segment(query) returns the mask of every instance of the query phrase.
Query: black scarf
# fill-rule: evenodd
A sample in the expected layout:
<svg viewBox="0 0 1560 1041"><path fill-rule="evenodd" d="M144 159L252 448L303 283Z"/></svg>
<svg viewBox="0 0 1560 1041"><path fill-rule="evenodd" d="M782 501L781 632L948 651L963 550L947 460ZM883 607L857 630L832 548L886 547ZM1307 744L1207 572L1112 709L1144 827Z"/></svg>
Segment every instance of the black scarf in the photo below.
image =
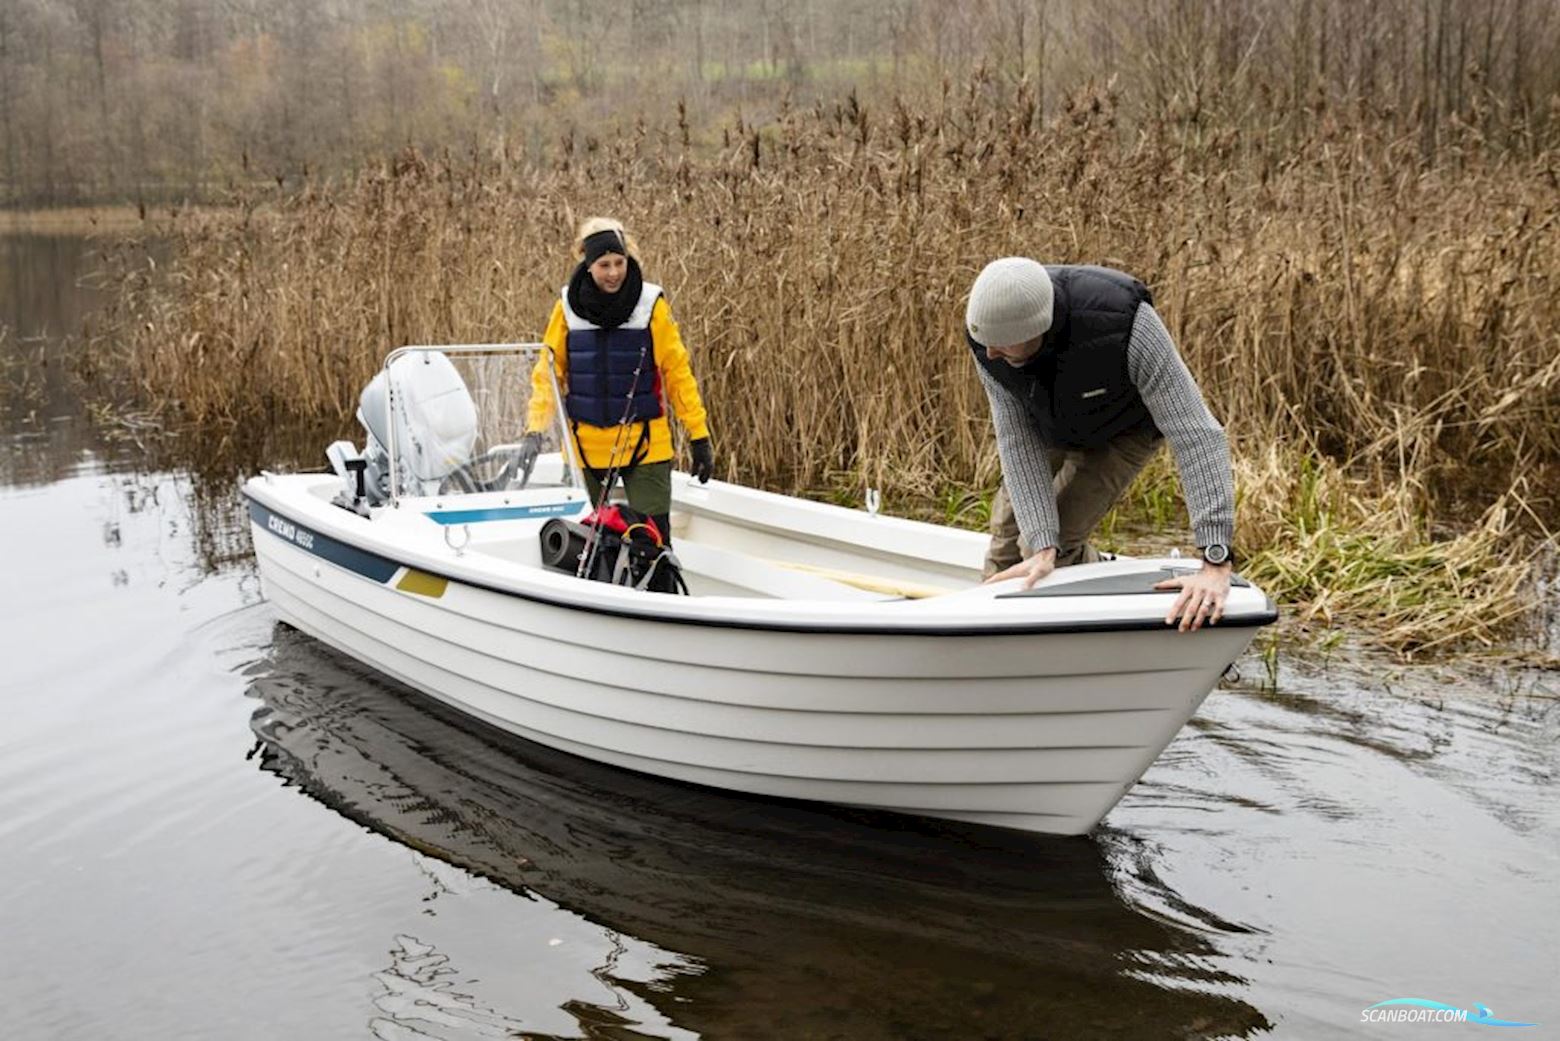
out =
<svg viewBox="0 0 1560 1041"><path fill-rule="evenodd" d="M608 295L600 289L591 275L587 264L582 261L572 274L567 287L567 300L574 313L589 322L604 329L613 329L622 325L632 314L640 299L643 285L642 273L636 260L629 256L627 260L627 273L617 292Z"/></svg>

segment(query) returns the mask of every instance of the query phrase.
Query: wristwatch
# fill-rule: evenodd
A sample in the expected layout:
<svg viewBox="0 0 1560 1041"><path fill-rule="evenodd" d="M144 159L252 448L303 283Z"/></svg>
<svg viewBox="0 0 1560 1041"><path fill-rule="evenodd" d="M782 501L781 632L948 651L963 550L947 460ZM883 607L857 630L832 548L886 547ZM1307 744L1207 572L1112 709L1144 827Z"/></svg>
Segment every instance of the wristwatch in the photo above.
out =
<svg viewBox="0 0 1560 1041"><path fill-rule="evenodd" d="M1215 565L1233 564L1233 553L1229 545L1213 543L1201 548L1202 556L1205 562Z"/></svg>

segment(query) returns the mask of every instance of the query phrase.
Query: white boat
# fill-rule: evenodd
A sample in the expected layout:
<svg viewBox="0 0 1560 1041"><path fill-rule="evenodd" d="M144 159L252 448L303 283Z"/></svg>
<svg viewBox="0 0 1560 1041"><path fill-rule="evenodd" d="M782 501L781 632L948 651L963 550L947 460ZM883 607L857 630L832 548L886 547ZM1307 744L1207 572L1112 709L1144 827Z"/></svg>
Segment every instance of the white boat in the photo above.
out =
<svg viewBox="0 0 1560 1041"><path fill-rule="evenodd" d="M984 535L674 474L671 538L689 595L662 593L587 578L544 563L543 528L556 518L581 519L590 509L560 424L530 474L514 464L533 345L401 348L363 397L369 449L332 445L333 473L262 475L245 484L264 592L285 622L468 715L536 742L618 767L738 791L875 808L1050 833L1079 834L1092 828L1149 767L1261 627L1277 619L1274 604L1257 588L1237 579L1220 624L1185 634L1164 625L1172 596L1152 584L1198 563L1179 559L1122 559L1063 569L1025 593L1016 582L980 583Z"/></svg>

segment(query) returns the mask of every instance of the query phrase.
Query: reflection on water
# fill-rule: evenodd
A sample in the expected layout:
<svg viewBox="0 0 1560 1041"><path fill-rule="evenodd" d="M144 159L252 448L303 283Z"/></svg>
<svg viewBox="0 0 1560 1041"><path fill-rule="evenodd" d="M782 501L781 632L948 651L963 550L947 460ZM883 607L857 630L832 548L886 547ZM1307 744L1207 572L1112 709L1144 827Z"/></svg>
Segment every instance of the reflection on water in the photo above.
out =
<svg viewBox="0 0 1560 1041"><path fill-rule="evenodd" d="M79 330L83 317L96 303L96 294L87 284L91 247L84 237L0 233L0 418L6 431L20 439L9 452L0 453L0 482L9 485L56 480L74 470L88 449L77 425L60 422L73 416L76 406L70 395L64 334Z"/></svg>
<svg viewBox="0 0 1560 1041"><path fill-rule="evenodd" d="M484 729L479 730L280 624L266 657L250 670L261 764L350 819L522 894L537 893L612 929L693 959L699 970L677 973L644 995L680 1026L710 1037L764 1037L777 1021L799 1036L874 1038L1059 1035L1108 1037L1165 1036L1242 1036L1269 1025L1258 1009L1218 991L1241 982L1210 962L1220 930L1241 928L1192 909L1203 930L1184 929L1125 905L1109 881L1108 861L1134 855L1131 837L1110 834L1095 843L734 796L605 768Z"/></svg>
<svg viewBox="0 0 1560 1041"><path fill-rule="evenodd" d="M537 1041L576 1036L612 1038L658 1038L667 1041L691 1041L698 1036L672 1024L641 996L646 987L664 991L663 980L682 970L683 960L636 940L609 931L606 944L594 952L594 960L584 967L599 986L600 995L593 1000L563 997L573 989L564 979L531 981L538 1000L558 1004L550 1016L544 1010L514 1016L478 993L470 973L451 955L411 934L399 934L390 942L388 967L372 975L380 991L373 998L374 1013L367 1026L374 1037L399 1041L427 1038L455 1041L459 1039L520 1038ZM427 873L434 885L426 900L462 895L468 881L454 869L440 870L438 861L427 860ZM545 1027L548 1019L555 1019L559 1034ZM546 941L549 948L563 945L555 936Z"/></svg>
<svg viewBox="0 0 1560 1041"><path fill-rule="evenodd" d="M0 230L0 325L9 330L13 342L36 343L57 342L80 331L84 319L103 303L103 295L93 275L101 268L101 250L112 247L112 240L91 238L77 234L46 234Z"/></svg>
<svg viewBox="0 0 1560 1041"><path fill-rule="evenodd" d="M94 464L106 447L88 424L77 422L83 409L77 393L75 365L84 332L111 298L102 284L109 266L149 266L162 245L125 236L22 232L0 229L0 430L12 436L19 450L0 453L0 484L50 483Z"/></svg>

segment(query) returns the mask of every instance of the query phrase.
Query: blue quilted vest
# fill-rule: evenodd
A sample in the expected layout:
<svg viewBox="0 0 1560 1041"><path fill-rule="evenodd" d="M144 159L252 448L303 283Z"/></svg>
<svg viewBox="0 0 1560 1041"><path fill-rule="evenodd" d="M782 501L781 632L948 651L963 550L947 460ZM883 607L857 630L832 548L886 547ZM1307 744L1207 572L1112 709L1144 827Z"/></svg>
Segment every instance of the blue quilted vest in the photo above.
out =
<svg viewBox="0 0 1560 1041"><path fill-rule="evenodd" d="M644 422L663 416L664 409L650 325L654 305L663 292L660 286L645 282L638 303L628 320L615 329L604 329L577 315L569 305L566 286L563 295L563 310L567 325L567 371L566 412L572 421L599 427L612 427L627 422Z"/></svg>
<svg viewBox="0 0 1560 1041"><path fill-rule="evenodd" d="M1128 372L1127 351L1139 305L1152 302L1151 292L1140 281L1121 272L1098 266L1045 266L1053 284L1053 321L1039 353L1020 369L987 357L984 348L965 335L977 363L1021 401L1043 443L1067 449L1094 449L1129 431L1159 433Z"/></svg>

